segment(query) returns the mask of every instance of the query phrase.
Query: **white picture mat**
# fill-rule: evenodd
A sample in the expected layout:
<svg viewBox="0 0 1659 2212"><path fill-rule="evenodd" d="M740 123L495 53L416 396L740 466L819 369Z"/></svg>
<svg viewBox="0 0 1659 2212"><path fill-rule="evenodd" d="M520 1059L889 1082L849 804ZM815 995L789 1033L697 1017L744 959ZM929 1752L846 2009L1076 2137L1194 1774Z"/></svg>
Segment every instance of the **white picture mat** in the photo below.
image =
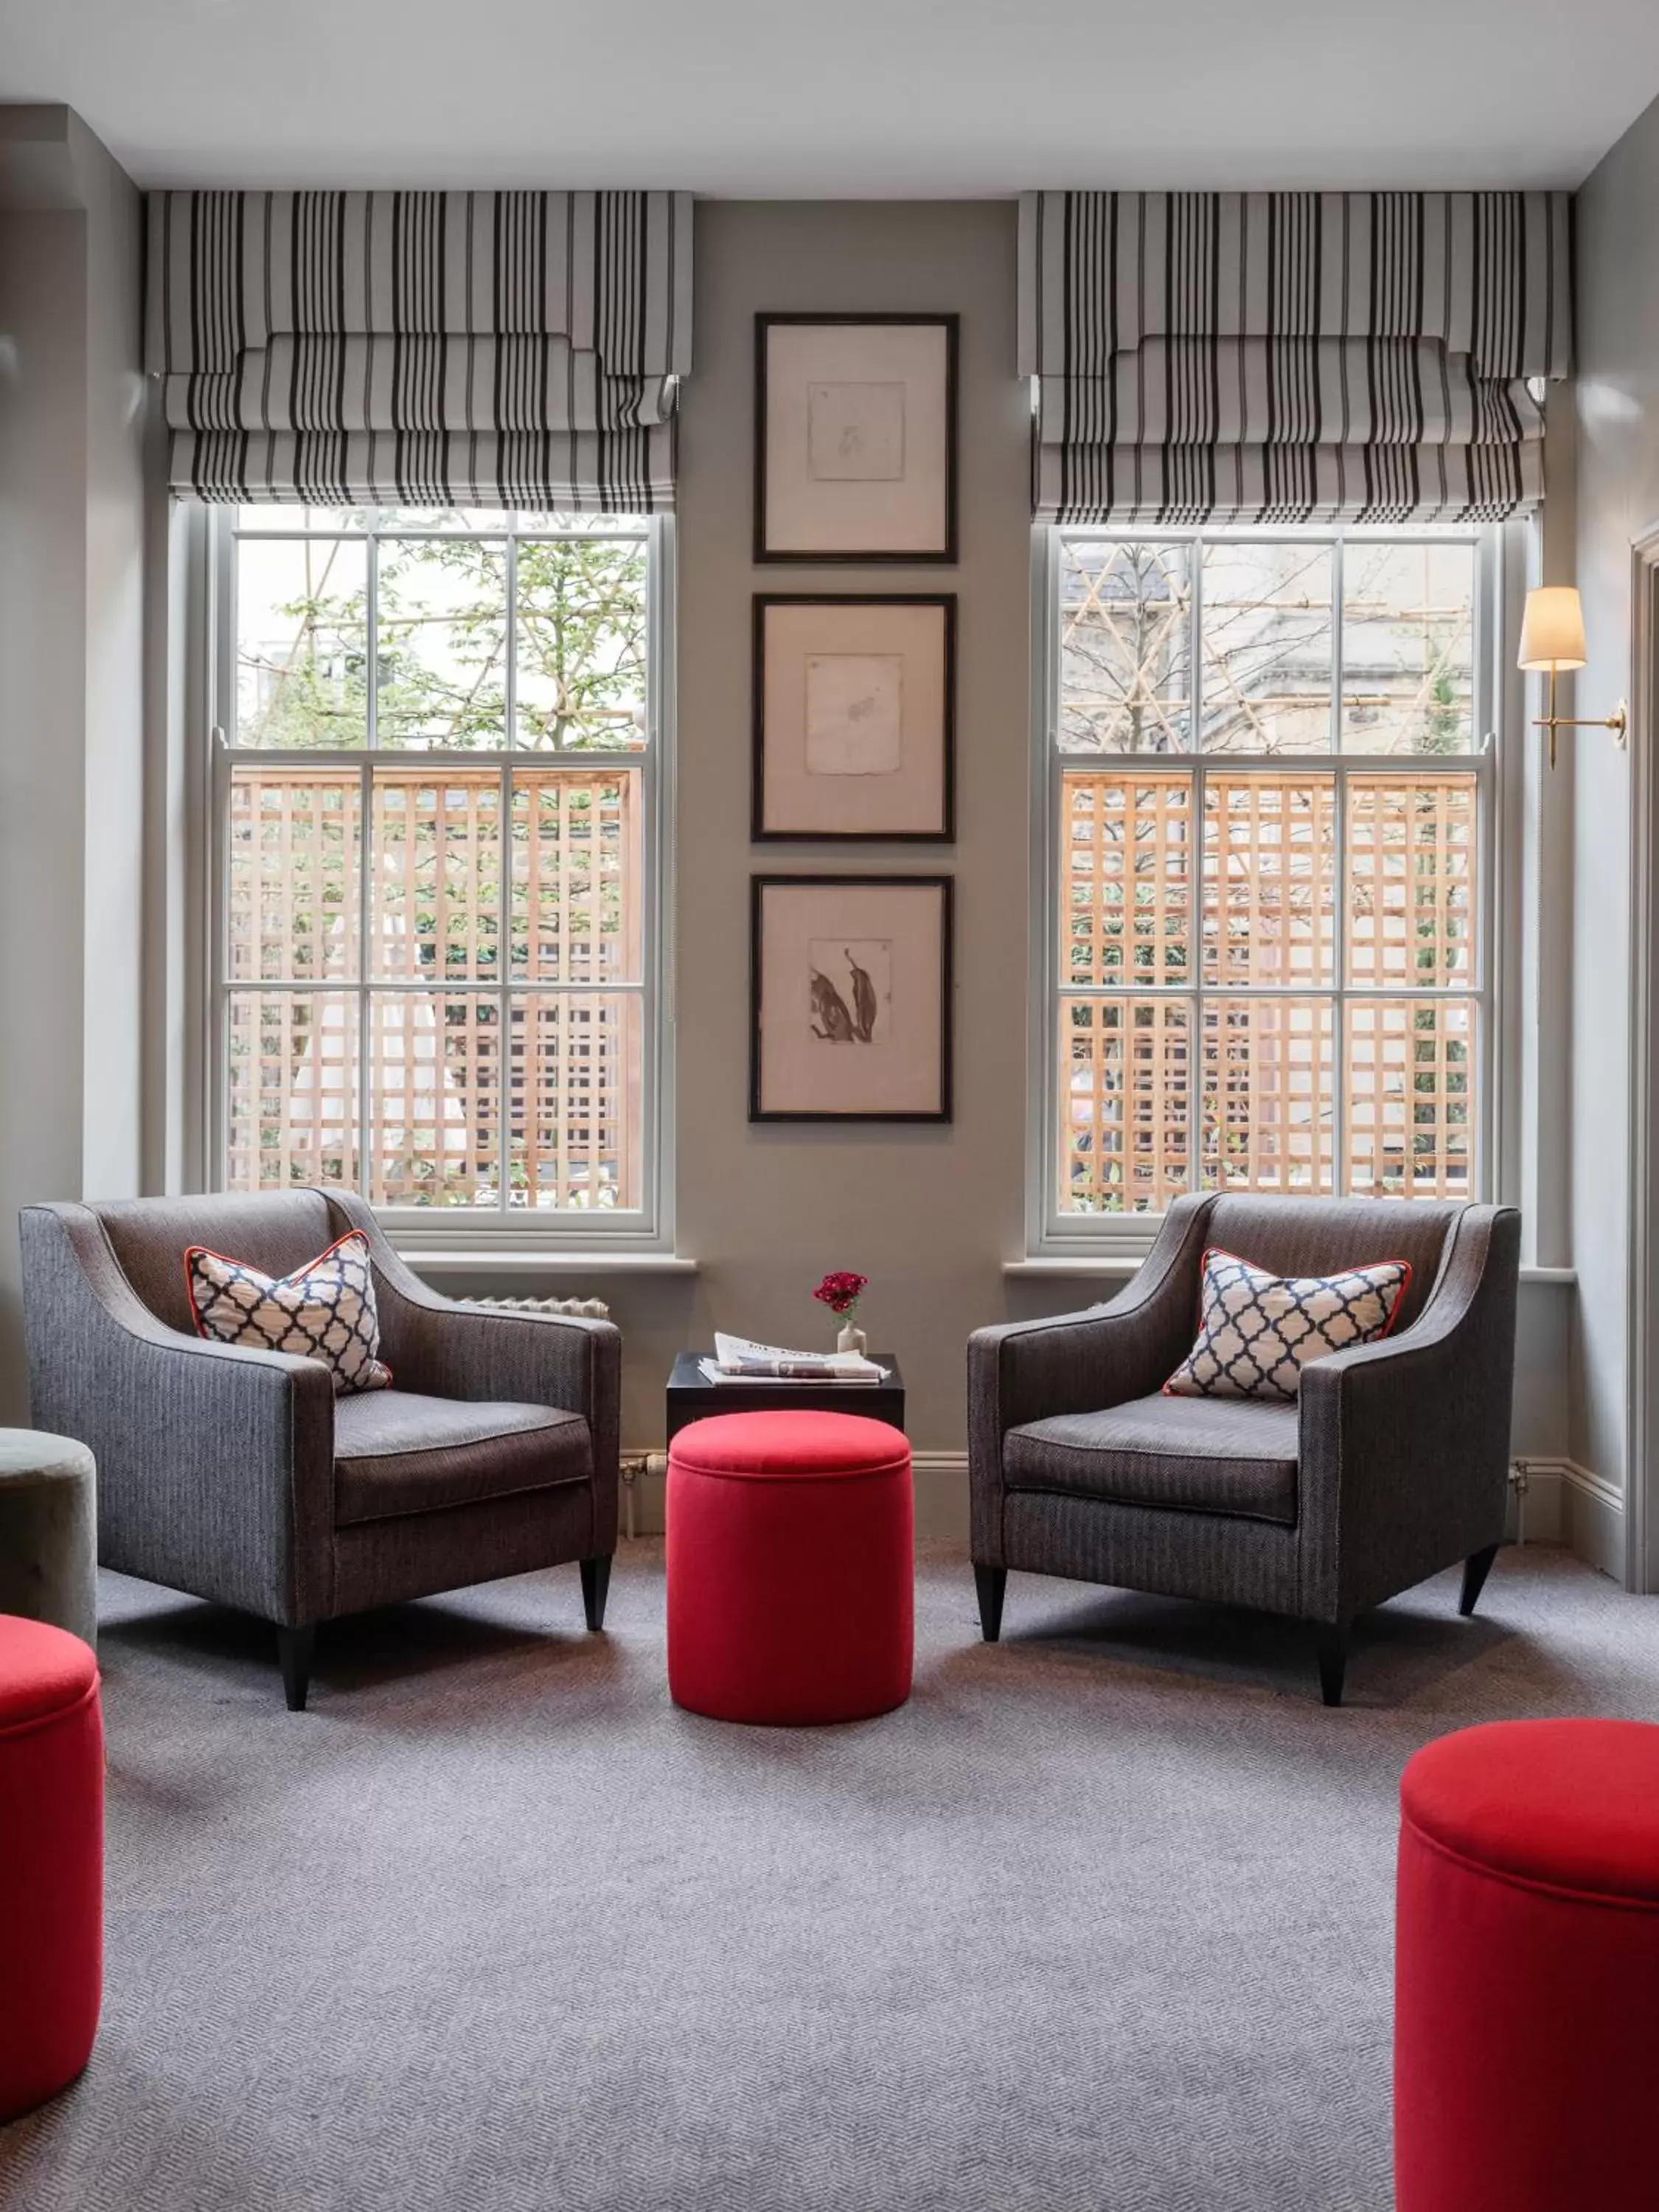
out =
<svg viewBox="0 0 1659 2212"><path fill-rule="evenodd" d="M949 542L949 334L945 325L772 325L766 329L765 549L769 553L944 553ZM899 386L904 390L901 475L883 477L823 478L813 473L811 419L813 387Z"/></svg>
<svg viewBox="0 0 1659 2212"><path fill-rule="evenodd" d="M899 380L847 382L819 380L808 386L808 466L813 481L897 481L906 473L904 428L908 412L906 385Z"/></svg>
<svg viewBox="0 0 1659 2212"><path fill-rule="evenodd" d="M765 830L824 835L937 835L945 828L947 610L940 605L849 604L767 605L763 611L763 826ZM806 727L807 662L814 654L902 659L901 752L896 769L878 775L814 775L809 766Z"/></svg>
<svg viewBox="0 0 1659 2212"><path fill-rule="evenodd" d="M763 1113L936 1113L941 1109L941 1056L944 896L936 884L768 884L762 891L759 954L759 1105ZM836 1043L813 1035L811 1020L810 971L813 941L852 944L877 940L890 945L890 999L884 1034L870 1043Z"/></svg>
<svg viewBox="0 0 1659 2212"><path fill-rule="evenodd" d="M855 654L841 652L808 653L805 660L805 763L808 775L816 779L896 775L903 764L904 661L902 654Z"/></svg>

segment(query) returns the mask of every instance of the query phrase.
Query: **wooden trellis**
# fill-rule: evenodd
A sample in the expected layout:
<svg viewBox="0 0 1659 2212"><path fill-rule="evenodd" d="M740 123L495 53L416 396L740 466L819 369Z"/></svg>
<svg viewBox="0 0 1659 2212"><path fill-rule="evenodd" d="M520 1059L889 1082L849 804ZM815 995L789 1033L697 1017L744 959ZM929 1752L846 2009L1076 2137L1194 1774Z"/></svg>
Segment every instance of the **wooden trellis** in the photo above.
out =
<svg viewBox="0 0 1659 2212"><path fill-rule="evenodd" d="M228 1181L239 1189L319 1179L360 1185L375 1204L631 1207L641 1203L643 1024L641 981L641 844L638 769L628 764L427 764L240 767L233 775L228 975ZM506 810L506 915L501 894Z"/></svg>
<svg viewBox="0 0 1659 2212"><path fill-rule="evenodd" d="M1346 1138L1348 1188L1360 1194L1412 1197L1467 1197L1470 1191L1474 1091L1474 1008L1462 999L1393 1000L1355 998L1348 1004L1348 1102Z"/></svg>
<svg viewBox="0 0 1659 2212"><path fill-rule="evenodd" d="M1356 987L1455 988L1470 984L1478 845L1478 807L1474 776L1465 774L1354 777L1348 785L1346 836L1348 979Z"/></svg>
<svg viewBox="0 0 1659 2212"><path fill-rule="evenodd" d="M1446 1195L1470 1189L1477 1054L1472 935L1477 889L1478 801L1474 769L1352 772L1340 783L1335 769L1239 769L1205 763L1202 769L1066 768L1062 778L1060 1207L1065 1212L1160 1211L1194 1178L1210 1187L1282 1192ZM1346 811L1346 866L1337 867L1339 808ZM1437 990L1449 996L1402 1000L1401 989Z"/></svg>

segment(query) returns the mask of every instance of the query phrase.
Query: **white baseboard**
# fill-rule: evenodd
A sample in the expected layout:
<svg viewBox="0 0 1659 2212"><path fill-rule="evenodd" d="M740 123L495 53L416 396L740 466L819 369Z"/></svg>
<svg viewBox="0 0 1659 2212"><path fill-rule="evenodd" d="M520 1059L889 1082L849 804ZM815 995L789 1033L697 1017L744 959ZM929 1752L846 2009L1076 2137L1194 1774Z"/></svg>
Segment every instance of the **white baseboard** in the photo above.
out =
<svg viewBox="0 0 1659 2212"><path fill-rule="evenodd" d="M913 1452L916 1534L919 1540L955 1543L965 1550L969 1539L968 1466L966 1452ZM622 1519L623 1533L641 1536L661 1535L665 1528L665 1451L656 1449L625 1451ZM629 1464L644 1460L646 1466L629 1480L625 1471Z"/></svg>
<svg viewBox="0 0 1659 2212"><path fill-rule="evenodd" d="M921 1452L913 1454L917 1540L953 1543L966 1550L969 1537L969 1515L967 1455L965 1452Z"/></svg>
<svg viewBox="0 0 1659 2212"><path fill-rule="evenodd" d="M1625 1573L1625 1510L1622 1494L1616 1486L1568 1458L1526 1455L1513 1463L1526 1477L1524 1494L1511 1487L1506 1534L1513 1540L1565 1543L1600 1570L1621 1583ZM969 1539L968 1464L966 1452L918 1451L913 1454L917 1540L953 1543L965 1548ZM647 1462L644 1469L623 1486L623 1531L643 1537L663 1533L666 1455L659 1449L624 1455L625 1460Z"/></svg>
<svg viewBox="0 0 1659 2212"><path fill-rule="evenodd" d="M1626 1571L1625 1498L1617 1486L1569 1458L1522 1455L1512 1464L1525 1475L1526 1487L1522 1495L1511 1491L1508 1533L1511 1538L1564 1543L1603 1572L1622 1583Z"/></svg>

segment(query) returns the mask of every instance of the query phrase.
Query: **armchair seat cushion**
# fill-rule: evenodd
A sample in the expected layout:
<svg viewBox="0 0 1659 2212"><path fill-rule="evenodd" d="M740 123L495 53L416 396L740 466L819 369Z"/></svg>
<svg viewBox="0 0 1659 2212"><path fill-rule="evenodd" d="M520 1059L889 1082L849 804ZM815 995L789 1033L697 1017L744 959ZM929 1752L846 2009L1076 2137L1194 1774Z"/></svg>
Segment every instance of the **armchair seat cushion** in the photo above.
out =
<svg viewBox="0 0 1659 2212"><path fill-rule="evenodd" d="M1012 1490L1050 1492L1127 1504L1296 1524L1297 1507L1298 1408L1293 1404L1241 1399L1166 1397L1160 1394L1096 1412L1051 1417L1009 1430L1003 1440L1005 1481Z"/></svg>
<svg viewBox="0 0 1659 2212"><path fill-rule="evenodd" d="M550 1486L589 1480L593 1472L588 1423L580 1415L533 1404L459 1401L393 1389L339 1398L335 1406L335 1521L342 1526L471 1504Z"/></svg>

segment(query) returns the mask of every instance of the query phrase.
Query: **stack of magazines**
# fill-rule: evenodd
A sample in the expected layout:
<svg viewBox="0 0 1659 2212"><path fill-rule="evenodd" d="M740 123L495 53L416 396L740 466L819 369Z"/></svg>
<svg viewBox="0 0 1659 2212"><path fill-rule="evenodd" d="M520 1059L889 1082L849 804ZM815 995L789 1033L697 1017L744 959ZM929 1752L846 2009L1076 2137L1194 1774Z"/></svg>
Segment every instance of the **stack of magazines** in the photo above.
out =
<svg viewBox="0 0 1659 2212"><path fill-rule="evenodd" d="M792 1350L716 1333L714 1358L701 1359L702 1371L711 1382L799 1381L866 1384L885 1380L888 1370L862 1355L853 1353L821 1354Z"/></svg>

